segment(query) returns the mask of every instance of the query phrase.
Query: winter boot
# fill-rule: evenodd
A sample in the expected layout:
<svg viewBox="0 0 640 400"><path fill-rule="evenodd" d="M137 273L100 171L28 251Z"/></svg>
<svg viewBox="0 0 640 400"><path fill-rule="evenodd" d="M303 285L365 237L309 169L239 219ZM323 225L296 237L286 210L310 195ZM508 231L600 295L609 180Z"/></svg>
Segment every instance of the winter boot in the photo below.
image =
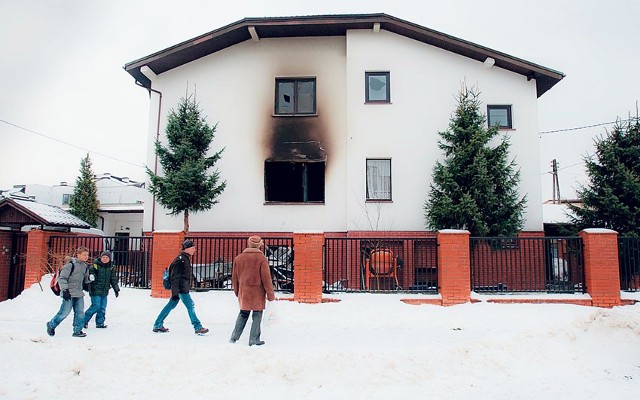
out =
<svg viewBox="0 0 640 400"><path fill-rule="evenodd" d="M55 334L55 328L52 327L48 321L46 324L47 335L48 334L50 336L54 336Z"/></svg>

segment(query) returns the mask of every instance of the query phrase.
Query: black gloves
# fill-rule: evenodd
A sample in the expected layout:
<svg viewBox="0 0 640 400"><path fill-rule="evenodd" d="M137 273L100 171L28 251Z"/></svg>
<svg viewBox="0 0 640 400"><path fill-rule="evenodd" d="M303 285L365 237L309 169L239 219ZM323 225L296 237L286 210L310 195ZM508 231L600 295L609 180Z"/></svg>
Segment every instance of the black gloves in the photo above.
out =
<svg viewBox="0 0 640 400"><path fill-rule="evenodd" d="M62 291L62 296L64 300L71 300L71 296L69 291L70 290L66 289Z"/></svg>
<svg viewBox="0 0 640 400"><path fill-rule="evenodd" d="M179 296L177 295L175 295L171 297L171 300L175 301L179 300Z"/></svg>
<svg viewBox="0 0 640 400"><path fill-rule="evenodd" d="M115 293L115 294L116 299L119 295L119 291L114 291Z"/></svg>

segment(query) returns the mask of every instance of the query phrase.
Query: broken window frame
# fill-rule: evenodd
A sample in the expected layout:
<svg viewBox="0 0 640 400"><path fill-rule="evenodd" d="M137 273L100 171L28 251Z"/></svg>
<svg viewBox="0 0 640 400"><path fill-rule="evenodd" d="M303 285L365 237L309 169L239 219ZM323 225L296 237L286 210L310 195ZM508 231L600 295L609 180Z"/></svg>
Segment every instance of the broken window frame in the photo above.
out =
<svg viewBox="0 0 640 400"><path fill-rule="evenodd" d="M365 72L365 103L390 103L390 71L373 71L371 72ZM373 90L376 90L371 87L371 78L384 78L385 82L385 93L383 98L375 98Z"/></svg>
<svg viewBox="0 0 640 400"><path fill-rule="evenodd" d="M323 161L301 162L289 161L265 160L264 171L264 177L265 203L270 204L324 204L325 200L325 181L326 163ZM274 181L280 178L271 175L277 173L276 168L291 168L291 173L286 176L281 176L282 181Z"/></svg>
<svg viewBox="0 0 640 400"><path fill-rule="evenodd" d="M275 83L275 91L274 114L277 115L316 115L316 78L312 77L307 77L305 78L276 78ZM280 96L282 91L281 87L288 84L293 86L292 94L293 98L290 102L292 106L285 109L288 111L282 111L286 108L280 106ZM303 101L301 99L302 95L301 93L304 88L304 84L308 84L312 84L311 92L309 95L310 109L300 110Z"/></svg>

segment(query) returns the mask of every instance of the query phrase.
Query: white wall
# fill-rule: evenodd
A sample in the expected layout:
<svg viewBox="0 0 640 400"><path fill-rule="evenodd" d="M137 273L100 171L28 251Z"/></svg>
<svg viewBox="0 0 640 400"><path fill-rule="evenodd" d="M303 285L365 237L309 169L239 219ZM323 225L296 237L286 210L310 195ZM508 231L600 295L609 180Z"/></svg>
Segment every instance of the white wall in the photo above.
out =
<svg viewBox="0 0 640 400"><path fill-rule="evenodd" d="M181 96L196 90L201 109L210 124L219 123L211 151L226 148L217 166L228 187L210 211L191 215L190 231L288 231L307 230L336 231L369 229L400 230L425 230L423 204L427 198L434 161L443 156L437 146L437 132L447 129L450 117L456 106L456 96L463 82L480 87L482 102L493 104L512 104L514 130L508 132L522 175L521 189L528 197L526 230L542 230L541 198L539 181L536 82L495 67L487 68L482 63L385 31L353 30L345 37L269 39L245 42L154 77L153 88L162 92L160 131L163 139L168 110L176 107ZM272 131L273 115L275 77L317 77L317 118L326 133L323 145L327 150L325 205L264 205L264 161L267 156L266 144ZM393 203L365 204L365 159L389 156L392 160ZM391 104L364 104L364 71L391 71ZM166 209L156 206L154 230L182 229L182 216L168 216ZM155 157L152 145L156 135L158 96L153 94L150 111L148 165L153 166ZM144 231L152 230L151 198L145 205Z"/></svg>
<svg viewBox="0 0 640 400"><path fill-rule="evenodd" d="M347 34L347 95L349 172L348 181L348 230L367 229L373 226L385 230L425 230L423 205L428 196L434 162L442 157L442 151L437 146L438 132L446 130L451 116L457 105L456 96L463 82L469 86L478 85L484 104L512 104L514 129L508 132L512 142L511 152L518 155L517 162L522 171L521 192L529 197L525 230L542 230L542 223L539 178L536 93L535 81L527 81L525 77L495 67L488 69L483 63L382 30L378 34L368 30L353 30ZM365 205L365 159L378 158L392 158L392 204L369 203ZM364 71L390 71L391 104L364 104Z"/></svg>
<svg viewBox="0 0 640 400"><path fill-rule="evenodd" d="M161 120L161 133L165 128L168 109L175 107L189 86L190 93L196 88L198 101L210 124L220 123L210 150L215 151L226 147L221 159L216 165L227 184L226 190L219 198L220 203L205 213L191 214L190 231L289 231L311 229L329 230L342 229L345 225L345 157L342 148L345 135L345 55L344 38L336 38L266 39L258 42L248 41L159 75L153 83L153 88L163 93L163 108ZM264 205L264 161L268 153L265 149L274 119L283 117L273 117L275 77L299 77L314 76L317 80L317 115L316 119L322 124L326 139L322 146L329 149L326 170L325 205ZM182 216L170 217L165 209L157 207L155 218L155 229L182 229ZM145 220L145 230L151 229L151 213ZM150 136L155 135L155 122L151 121Z"/></svg>
<svg viewBox="0 0 640 400"><path fill-rule="evenodd" d="M99 212L100 217L104 218L104 228L102 228L106 236L113 236L117 233L123 232L128 233L132 237L136 237L143 236L142 228L143 224L143 213L111 213ZM99 229L103 220L99 220L98 224Z"/></svg>

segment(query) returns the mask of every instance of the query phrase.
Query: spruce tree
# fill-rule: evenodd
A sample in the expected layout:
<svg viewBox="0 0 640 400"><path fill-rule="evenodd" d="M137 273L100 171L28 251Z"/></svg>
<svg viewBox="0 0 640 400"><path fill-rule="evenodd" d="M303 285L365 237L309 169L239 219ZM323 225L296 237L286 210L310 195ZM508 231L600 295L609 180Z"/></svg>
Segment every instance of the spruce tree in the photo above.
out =
<svg viewBox="0 0 640 400"><path fill-rule="evenodd" d="M177 215L184 212L184 232L189 233L189 212L206 211L218 202L217 197L225 190L226 182L220 182L220 174L217 170L209 172L220 158L224 149L208 156L209 147L214 137L217 125L209 126L202 114L192 94L185 98L181 98L176 109L170 110L165 131L168 143L167 147L156 141L155 150L163 170L164 176L157 175L147 167L147 173L150 179L150 192L155 195L158 202L170 211L170 215Z"/></svg>
<svg viewBox="0 0 640 400"><path fill-rule="evenodd" d="M94 227L97 227L99 202L97 196L97 187L94 178L94 174L92 170L92 164L88 153L81 161L80 174L77 179L74 191L69 203L70 209L70 213L76 216Z"/></svg>
<svg viewBox="0 0 640 400"><path fill-rule="evenodd" d="M619 121L615 124L610 134L595 140L595 153L593 157L585 157L586 168L589 181L586 186L580 186L578 196L583 202L583 207L569 206L575 215L570 216L578 231L585 228L608 228L616 231L623 236L640 236L640 123L637 117L624 122Z"/></svg>
<svg viewBox="0 0 640 400"><path fill-rule="evenodd" d="M516 169L515 160L508 162L509 144L506 134L496 147L489 146L490 141L499 134L497 126L485 127L486 117L480 111L479 92L475 88L468 89L464 83L457 97L458 105L450 120L448 131L439 132L438 146L444 153L444 160L436 162L433 171L433 182L430 186L430 196L424 206L427 227L432 230L449 229L466 229L474 236L514 236L522 227L526 196L519 197L518 188L521 173Z"/></svg>

